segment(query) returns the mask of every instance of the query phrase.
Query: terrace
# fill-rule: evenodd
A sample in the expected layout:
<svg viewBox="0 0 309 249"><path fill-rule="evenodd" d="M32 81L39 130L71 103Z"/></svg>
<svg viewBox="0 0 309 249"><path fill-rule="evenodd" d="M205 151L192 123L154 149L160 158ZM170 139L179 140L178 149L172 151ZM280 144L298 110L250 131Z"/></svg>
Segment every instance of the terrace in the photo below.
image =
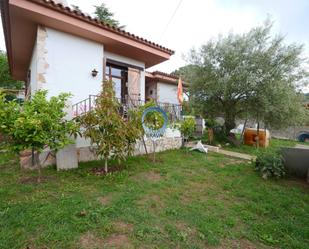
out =
<svg viewBox="0 0 309 249"><path fill-rule="evenodd" d="M74 117L76 117L84 114L94 109L96 105L96 100L98 96L99 95L89 95L89 97L77 103L72 106L73 114ZM128 97L124 98L117 98L121 106L120 109L120 113L124 115L124 116L127 115L128 110L136 108L143 105L148 102L140 99L138 95ZM161 102L155 101L156 104L160 107L166 112L168 116L170 121L173 122L178 120L181 119L182 111L182 105Z"/></svg>

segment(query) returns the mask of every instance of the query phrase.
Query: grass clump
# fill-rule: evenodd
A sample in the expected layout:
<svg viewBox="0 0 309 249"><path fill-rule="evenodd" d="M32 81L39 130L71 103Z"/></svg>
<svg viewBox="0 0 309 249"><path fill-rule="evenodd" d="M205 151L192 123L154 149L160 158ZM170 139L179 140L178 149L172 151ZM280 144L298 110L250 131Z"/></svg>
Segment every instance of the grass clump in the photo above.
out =
<svg viewBox="0 0 309 249"><path fill-rule="evenodd" d="M286 175L286 170L284 166L284 160L280 152L281 151L264 150L259 152L254 163L255 165L255 170L259 172L261 174L262 178L267 179L271 177L277 178L277 179L281 178Z"/></svg>

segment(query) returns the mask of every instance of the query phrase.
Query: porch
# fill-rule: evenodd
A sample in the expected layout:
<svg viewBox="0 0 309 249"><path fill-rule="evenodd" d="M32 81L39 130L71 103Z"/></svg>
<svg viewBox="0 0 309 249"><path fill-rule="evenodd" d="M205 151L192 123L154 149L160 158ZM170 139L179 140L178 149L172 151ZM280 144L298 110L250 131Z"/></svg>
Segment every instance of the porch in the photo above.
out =
<svg viewBox="0 0 309 249"><path fill-rule="evenodd" d="M140 99L139 95L135 95L131 96L128 95L124 98L117 98L119 102L120 106L119 111L122 115L126 116L128 112L128 110L136 108L143 105L148 102ZM76 117L84 114L94 109L96 105L96 100L98 97L98 95L89 95L89 97L79 102L72 105L73 117ZM182 106L178 104L175 104L160 102L155 101L156 104L164 110L167 114L170 122L174 122L180 120L182 115Z"/></svg>

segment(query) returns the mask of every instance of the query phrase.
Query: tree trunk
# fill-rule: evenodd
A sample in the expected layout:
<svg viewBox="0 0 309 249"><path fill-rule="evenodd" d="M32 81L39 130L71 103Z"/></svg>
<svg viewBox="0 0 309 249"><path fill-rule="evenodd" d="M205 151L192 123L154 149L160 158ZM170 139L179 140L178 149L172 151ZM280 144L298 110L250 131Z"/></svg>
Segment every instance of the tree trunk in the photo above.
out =
<svg viewBox="0 0 309 249"><path fill-rule="evenodd" d="M105 159L105 172L108 173L108 168L107 159Z"/></svg>
<svg viewBox="0 0 309 249"><path fill-rule="evenodd" d="M230 132L230 129L231 131L234 127L235 129L236 124L235 122L235 118L233 117L226 116L225 119L224 128L224 132L226 136L228 136Z"/></svg>
<svg viewBox="0 0 309 249"><path fill-rule="evenodd" d="M144 135L142 137L142 141L144 146L146 155L148 155L147 147L145 142Z"/></svg>
<svg viewBox="0 0 309 249"><path fill-rule="evenodd" d="M37 150L36 156L35 154L36 161L38 172L38 177L37 182L40 183L41 183L41 174L42 176L41 169L41 164L39 156L40 156L39 152Z"/></svg>
<svg viewBox="0 0 309 249"><path fill-rule="evenodd" d="M213 128L208 128L208 142L211 146L213 144L214 134Z"/></svg>
<svg viewBox="0 0 309 249"><path fill-rule="evenodd" d="M155 157L155 153L156 147L155 140L153 140L153 161L154 163L156 158Z"/></svg>
<svg viewBox="0 0 309 249"><path fill-rule="evenodd" d="M35 156L35 152L33 147L31 152L32 154L31 155L32 163L32 167L34 167L36 162L34 161L36 161Z"/></svg>
<svg viewBox="0 0 309 249"><path fill-rule="evenodd" d="M243 143L244 134L246 126L248 120L246 117L246 120L245 120L241 135L240 140L241 143Z"/></svg>
<svg viewBox="0 0 309 249"><path fill-rule="evenodd" d="M260 124L258 120L257 125L257 132L256 143L256 147L259 148L259 136Z"/></svg>

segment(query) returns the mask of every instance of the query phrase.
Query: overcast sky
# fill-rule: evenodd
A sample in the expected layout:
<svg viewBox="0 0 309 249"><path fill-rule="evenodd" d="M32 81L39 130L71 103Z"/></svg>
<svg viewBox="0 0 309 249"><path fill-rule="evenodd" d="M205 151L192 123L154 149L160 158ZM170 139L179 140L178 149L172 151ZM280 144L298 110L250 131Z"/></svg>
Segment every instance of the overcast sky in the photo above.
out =
<svg viewBox="0 0 309 249"><path fill-rule="evenodd" d="M68 3L80 6L81 10L92 15L94 9L93 5L98 5L102 2L106 3L107 7L115 14L115 18L119 20L121 24L126 25L126 30L147 39L160 44L176 51L170 60L159 65L154 68L166 72L170 72L186 64L182 57L193 47L197 47L220 34L226 34L231 31L236 32L245 32L255 26L262 24L268 15L275 22L274 29L274 33L280 33L286 36L286 42L293 42L305 44L305 55L309 57L309 0L181 0L151 0L153 1L137 0L67 0ZM3 38L3 33L1 31L0 48L5 49ZM179 7L172 20L171 18L177 6Z"/></svg>

